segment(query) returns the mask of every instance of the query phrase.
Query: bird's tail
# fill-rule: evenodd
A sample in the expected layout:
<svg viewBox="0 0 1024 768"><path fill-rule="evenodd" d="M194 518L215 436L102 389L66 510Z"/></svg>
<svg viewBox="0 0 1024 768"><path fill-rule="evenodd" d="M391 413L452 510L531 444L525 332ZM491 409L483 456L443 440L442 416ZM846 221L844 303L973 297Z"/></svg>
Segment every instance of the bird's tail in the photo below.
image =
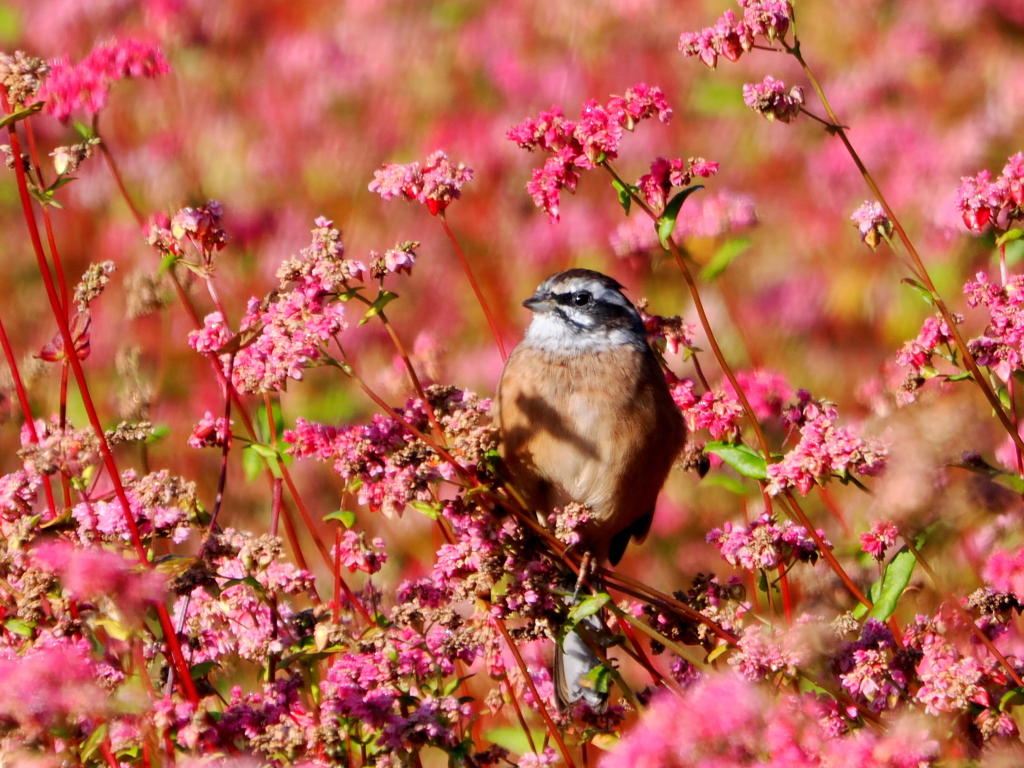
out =
<svg viewBox="0 0 1024 768"><path fill-rule="evenodd" d="M594 711L600 714L606 710L608 705L608 690L599 690L600 685L595 686L593 671L603 665L601 661L579 633L587 632L590 638L594 637L589 625L592 620L596 625L595 630L601 627L593 615L583 620L557 644L554 662L554 684L556 695L560 708L565 709L581 699Z"/></svg>

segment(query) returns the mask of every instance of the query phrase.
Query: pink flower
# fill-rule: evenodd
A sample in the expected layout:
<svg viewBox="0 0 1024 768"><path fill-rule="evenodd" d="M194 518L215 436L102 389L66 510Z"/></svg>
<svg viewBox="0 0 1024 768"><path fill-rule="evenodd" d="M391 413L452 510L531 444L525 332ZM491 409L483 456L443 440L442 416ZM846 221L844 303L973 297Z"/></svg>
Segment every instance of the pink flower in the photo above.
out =
<svg viewBox="0 0 1024 768"><path fill-rule="evenodd" d="M884 558L886 549L894 545L898 534L896 526L883 520L877 520L871 523L870 531L861 534L861 547L863 551L869 554L880 563Z"/></svg>
<svg viewBox="0 0 1024 768"><path fill-rule="evenodd" d="M462 164L453 164L443 151L436 151L427 158L422 168L415 162L405 165L392 163L386 164L374 173L374 178L369 185L369 191L378 193L385 201L398 197L425 203L433 215L445 210L452 200L460 198L462 186L473 178L473 171Z"/></svg>
<svg viewBox="0 0 1024 768"><path fill-rule="evenodd" d="M191 347L201 354L208 355L218 354L219 350L223 347L233 338L233 334L225 325L223 316L219 311L211 313L204 318L203 328L189 333L188 342Z"/></svg>
<svg viewBox="0 0 1024 768"><path fill-rule="evenodd" d="M129 77L155 77L169 72L169 67L158 47L135 40L129 39L122 42L114 41L97 47L77 65L72 66L66 56L51 63L51 72L37 92L38 100L45 102L45 110L62 122L66 122L74 110L83 109L92 114L98 113L105 105L110 86L118 80Z"/></svg>
<svg viewBox="0 0 1024 768"><path fill-rule="evenodd" d="M797 117L804 102L803 89L796 85L786 92L784 83L767 75L761 84L747 84L743 86L743 96L745 104L771 122L777 119L787 124Z"/></svg>
<svg viewBox="0 0 1024 768"><path fill-rule="evenodd" d="M369 574L377 573L387 560L384 540L378 537L372 540L372 547L366 543L366 537L364 532L357 533L352 530L346 530L342 536L340 547L340 553L341 563L353 572L359 570ZM332 557L336 556L336 552L332 551Z"/></svg>
<svg viewBox="0 0 1024 768"><path fill-rule="evenodd" d="M1013 371L1019 368L1024 354L1024 276L1018 275L1011 276L1004 287L990 283L984 273L978 272L976 279L965 284L964 291L970 307L984 306L988 309L990 321L983 335L968 342L968 347L979 364L990 368L1003 382L1008 381Z"/></svg>
<svg viewBox="0 0 1024 768"><path fill-rule="evenodd" d="M662 211L673 187L687 186L694 176L709 177L718 172L718 163L708 161L703 158L694 158L684 161L680 158L669 160L659 157L652 163L650 172L639 179L637 186L648 204L657 211Z"/></svg>
<svg viewBox="0 0 1024 768"><path fill-rule="evenodd" d="M714 528L707 535L707 541L715 545L724 559L732 565L749 570L772 570L784 564L797 560L814 563L819 555L817 546L804 527L795 525L789 519L778 522L767 512L763 512L755 521L744 527L736 527L728 522L721 528ZM831 544L825 539L823 530L816 532L831 550Z"/></svg>
<svg viewBox="0 0 1024 768"><path fill-rule="evenodd" d="M956 193L955 204L957 211L961 213L964 225L972 232L980 234L990 222L998 230L1008 230L1011 221L1021 218L1024 201L1024 153L1018 153L1009 158L1000 176L994 181L989 170L982 170L975 177L966 176L961 178L961 184Z"/></svg>
<svg viewBox="0 0 1024 768"><path fill-rule="evenodd" d="M1012 554L1011 553L1000 549L990 555L982 571L982 577L985 583L999 591L1013 594L1018 600L1024 602L1024 548Z"/></svg>
<svg viewBox="0 0 1024 768"><path fill-rule="evenodd" d="M739 6L744 9L743 19L739 22L731 10L726 10L714 27L706 28L699 32L684 32L679 39L679 50L687 57L696 56L710 68L715 69L720 55L735 63L744 52L752 50L756 37L763 36L769 45L785 36L794 13L789 0L737 0Z"/></svg>
<svg viewBox="0 0 1024 768"><path fill-rule="evenodd" d="M632 131L637 122L657 116L660 121L667 123L672 113L660 88L639 83L626 91L623 96L612 96L603 106L593 98L584 104L578 122L567 120L559 107L554 106L548 111L542 111L536 119L528 118L507 132L507 137L526 150L538 148L551 154L542 168L533 170L527 189L538 207L548 212L551 221L559 221L560 190L575 191L580 170L592 169L602 161L615 159L624 131ZM701 170L711 174L710 165L702 161Z"/></svg>
<svg viewBox="0 0 1024 768"><path fill-rule="evenodd" d="M32 551L32 559L41 569L59 576L66 590L77 600L94 600L108 596L121 612L132 620L140 619L146 608L163 600L165 577L156 571L130 566L120 555L98 548L77 549L67 542L40 545Z"/></svg>
<svg viewBox="0 0 1024 768"><path fill-rule="evenodd" d="M226 447L230 448L232 440L231 427L232 422L223 417L215 418L211 412L207 411L204 416L196 426L188 440L189 446L198 449L210 447Z"/></svg>
<svg viewBox="0 0 1024 768"><path fill-rule="evenodd" d="M879 202L866 201L856 209L850 218L856 225L863 241L874 251L881 239L885 239L891 236L894 227Z"/></svg>
<svg viewBox="0 0 1024 768"><path fill-rule="evenodd" d="M757 418L763 421L773 417L778 418L781 414L783 404L794 395L783 374L766 369L756 369L736 372L736 378ZM723 390L732 397L737 398L730 380L726 379L722 383Z"/></svg>
<svg viewBox="0 0 1024 768"><path fill-rule="evenodd" d="M687 425L691 432L701 429L708 429L713 439L718 440L722 439L731 440L739 434L739 423L744 414L742 407L732 395L723 390L707 391L698 399L693 392L694 382L689 379L684 379L671 387L673 399L683 412Z"/></svg>

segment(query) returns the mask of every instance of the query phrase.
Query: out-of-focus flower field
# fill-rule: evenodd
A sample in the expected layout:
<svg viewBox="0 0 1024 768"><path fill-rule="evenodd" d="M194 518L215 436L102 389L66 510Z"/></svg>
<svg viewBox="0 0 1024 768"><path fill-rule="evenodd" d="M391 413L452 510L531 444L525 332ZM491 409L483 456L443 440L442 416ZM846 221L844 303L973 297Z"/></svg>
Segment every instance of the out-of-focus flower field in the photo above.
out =
<svg viewBox="0 0 1024 768"><path fill-rule="evenodd" d="M531 0L354 0L0 0L5 169L1 169L0 410L0 764L18 766L314 765L319 766L1018 766L1024 717L1024 444L1016 428L1024 394L1024 6L1017 0ZM569 604L580 553L563 553L585 511L564 509L543 529L504 480L488 409L504 362L530 319L521 304L547 275L575 266L616 277L641 311L691 436L659 500L651 535ZM594 667L577 681L608 706L557 705L550 668L555 641L582 625L599 626Z"/></svg>

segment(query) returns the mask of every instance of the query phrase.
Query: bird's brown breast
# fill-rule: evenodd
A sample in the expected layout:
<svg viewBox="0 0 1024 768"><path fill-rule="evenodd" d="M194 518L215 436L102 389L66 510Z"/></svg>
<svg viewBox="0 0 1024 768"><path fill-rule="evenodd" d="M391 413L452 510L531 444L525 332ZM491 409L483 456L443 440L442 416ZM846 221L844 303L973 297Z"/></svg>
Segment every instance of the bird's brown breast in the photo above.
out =
<svg viewBox="0 0 1024 768"><path fill-rule="evenodd" d="M495 423L501 435L501 453L518 488L539 511L544 512L573 501L591 507L591 519L581 531L584 545L600 560L605 558L612 538L652 512L659 491L685 439L685 428L654 355L632 346L574 356L560 355L520 344L509 358L500 382L495 403Z"/></svg>

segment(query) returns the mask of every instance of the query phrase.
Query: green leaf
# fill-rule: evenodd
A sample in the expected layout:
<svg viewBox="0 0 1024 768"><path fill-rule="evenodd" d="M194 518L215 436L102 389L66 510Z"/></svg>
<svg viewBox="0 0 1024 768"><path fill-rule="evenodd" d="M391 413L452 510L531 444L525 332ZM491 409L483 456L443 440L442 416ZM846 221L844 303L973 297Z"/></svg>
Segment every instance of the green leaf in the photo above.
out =
<svg viewBox="0 0 1024 768"><path fill-rule="evenodd" d="M276 437L281 438L285 427L279 399L271 399L271 413ZM272 440L267 424L267 414L265 404L261 404L257 410L256 425L257 423L259 433L263 442L268 442Z"/></svg>
<svg viewBox="0 0 1024 768"><path fill-rule="evenodd" d="M589 688L601 694L607 694L610 688L611 675L610 671L604 664L600 664L579 678L579 685L584 688Z"/></svg>
<svg viewBox="0 0 1024 768"><path fill-rule="evenodd" d="M719 441L706 444L704 449L706 453L717 455L727 464L744 476L760 480L767 479L767 462L758 452L748 446L740 444L733 444Z"/></svg>
<svg viewBox="0 0 1024 768"><path fill-rule="evenodd" d="M727 652L730 648L729 644L723 643L714 648L707 656L706 661L709 664L717 659Z"/></svg>
<svg viewBox="0 0 1024 768"><path fill-rule="evenodd" d="M999 711L1005 711L1011 707L1017 706L1024 703L1024 688L1017 687L1008 691L1001 697L999 705Z"/></svg>
<svg viewBox="0 0 1024 768"><path fill-rule="evenodd" d="M679 212L686 199L695 192L704 188L703 185L696 185L685 189L674 196L666 206L661 216L656 220L655 225L662 247L668 251L668 240L674 229Z"/></svg>
<svg viewBox="0 0 1024 768"><path fill-rule="evenodd" d="M475 675L468 675L466 676L454 678L447 683L443 689L442 694L444 696L449 696L453 694L463 682L474 676Z"/></svg>
<svg viewBox="0 0 1024 768"><path fill-rule="evenodd" d="M995 482L1008 488L1018 494L1024 494L1024 478L1014 474L1005 473L1001 473L992 477Z"/></svg>
<svg viewBox="0 0 1024 768"><path fill-rule="evenodd" d="M193 680L198 680L208 675L210 671L221 666L218 662L212 661L207 661L205 662L198 663L190 667L190 674Z"/></svg>
<svg viewBox="0 0 1024 768"><path fill-rule="evenodd" d="M1019 239L1024 235L1024 231L1019 228L1014 228L1005 232L996 239L995 244L997 247Z"/></svg>
<svg viewBox="0 0 1024 768"><path fill-rule="evenodd" d="M564 632L568 633L583 619L598 613L611 599L610 595L606 593L599 593L588 597L575 605L570 611L565 625Z"/></svg>
<svg viewBox="0 0 1024 768"><path fill-rule="evenodd" d="M4 628L15 634L30 638L32 637L35 625L34 623L25 621L17 618L10 618L4 622Z"/></svg>
<svg viewBox="0 0 1024 768"><path fill-rule="evenodd" d="M86 764L99 748L101 744L106 738L108 731L108 725L104 722L96 727L82 746L79 756L79 760L81 764Z"/></svg>
<svg viewBox="0 0 1024 768"><path fill-rule="evenodd" d="M154 425L153 430L149 436L148 435L145 441L147 443L154 443L167 436L170 434L171 430L169 426L165 424Z"/></svg>
<svg viewBox="0 0 1024 768"><path fill-rule="evenodd" d="M356 517L355 513L349 510L338 510L328 514L323 517L324 522L329 521L338 520L347 528L351 528L356 521Z"/></svg>
<svg viewBox="0 0 1024 768"><path fill-rule="evenodd" d="M76 120L72 122L75 129L84 139L88 140L96 138L96 135L91 126Z"/></svg>
<svg viewBox="0 0 1024 768"><path fill-rule="evenodd" d="M729 241L721 246L701 272L701 279L709 282L718 277L729 265L734 259L750 247L751 241L747 238L738 238Z"/></svg>
<svg viewBox="0 0 1024 768"><path fill-rule="evenodd" d="M0 120L0 128L2 128L29 117L40 111L44 107L44 102L39 101L32 104L24 108L3 116Z"/></svg>
<svg viewBox="0 0 1024 768"><path fill-rule="evenodd" d="M969 380L972 378L972 374L969 372L963 372L958 374L952 375L946 377L946 381L951 382L956 382L960 381Z"/></svg>
<svg viewBox="0 0 1024 768"><path fill-rule="evenodd" d="M167 254L162 259L157 271L157 277L159 277L170 270L174 263L178 260L178 256L174 254Z"/></svg>
<svg viewBox="0 0 1024 768"><path fill-rule="evenodd" d="M881 578L872 585L868 597L875 605L869 612L863 604L854 609L853 614L858 619L866 616L884 622L894 613L899 599L909 583L916 564L916 558L907 547L902 547L886 565ZM925 537L919 535L914 545L919 548L924 543Z"/></svg>
<svg viewBox="0 0 1024 768"><path fill-rule="evenodd" d="M747 496L748 489L742 482L731 476L725 474L718 473L714 474L709 474L699 483L703 486L720 487L730 492L740 496Z"/></svg>
<svg viewBox="0 0 1024 768"><path fill-rule="evenodd" d="M430 502L418 501L411 501L408 505L425 516L434 521L438 520L440 513L440 507Z"/></svg>
<svg viewBox="0 0 1024 768"><path fill-rule="evenodd" d="M242 465L247 481L251 483L257 479L263 470L264 463L258 454L251 450L246 446L242 453Z"/></svg>
<svg viewBox="0 0 1024 768"><path fill-rule="evenodd" d="M247 447L259 456L265 459L269 459L280 460L280 455L277 450L270 446L264 445L257 443L252 443Z"/></svg>
<svg viewBox="0 0 1024 768"><path fill-rule="evenodd" d="M386 290L380 293L380 294L357 324L357 327L365 324L373 317L379 314L383 310L385 306L398 297L398 295Z"/></svg>
<svg viewBox="0 0 1024 768"><path fill-rule="evenodd" d="M627 216L629 216L632 198L626 185L621 182L617 179L612 179L612 186L617 191L619 203Z"/></svg>
<svg viewBox="0 0 1024 768"><path fill-rule="evenodd" d="M931 306L934 306L934 300L931 293L922 283L912 278L904 278L900 281L907 285L920 295L925 302Z"/></svg>

